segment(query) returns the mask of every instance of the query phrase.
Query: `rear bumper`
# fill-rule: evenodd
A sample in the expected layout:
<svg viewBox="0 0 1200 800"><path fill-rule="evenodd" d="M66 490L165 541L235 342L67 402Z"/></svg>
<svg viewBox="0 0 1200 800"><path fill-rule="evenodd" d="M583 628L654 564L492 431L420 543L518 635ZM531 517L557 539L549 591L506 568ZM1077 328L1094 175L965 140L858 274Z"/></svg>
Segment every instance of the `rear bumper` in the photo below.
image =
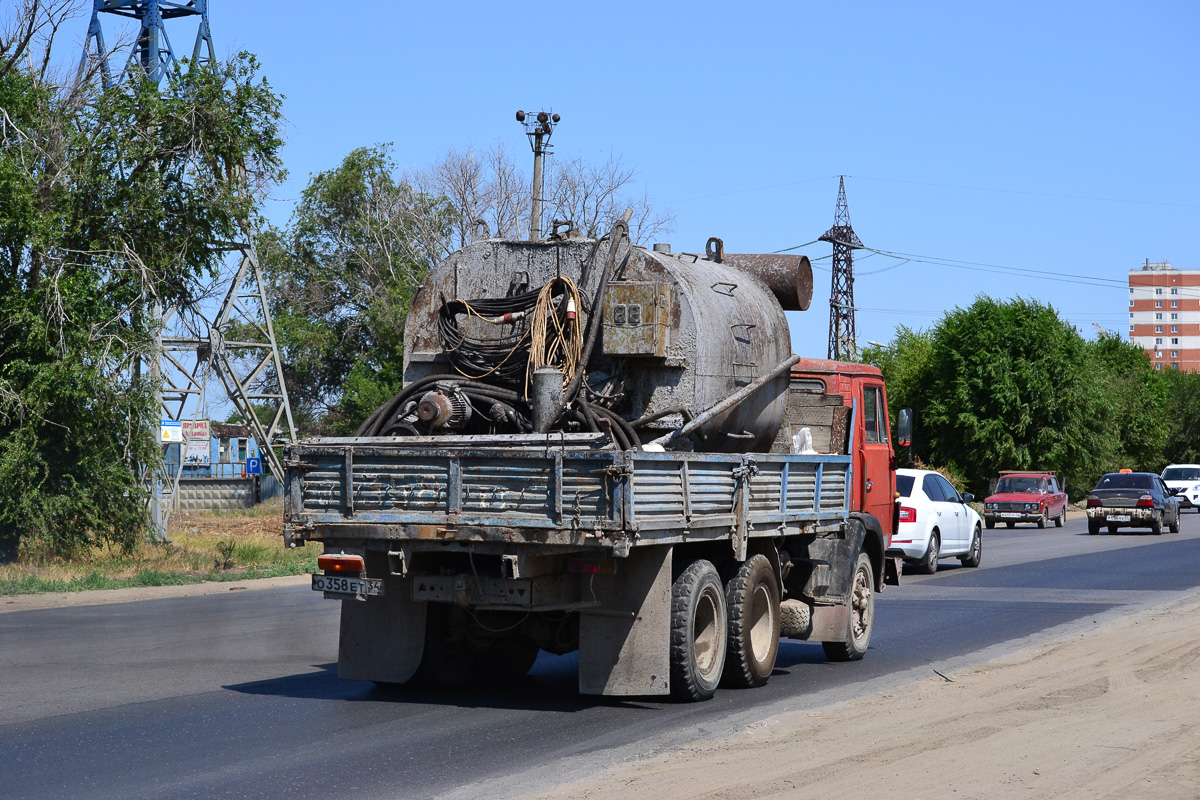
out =
<svg viewBox="0 0 1200 800"><path fill-rule="evenodd" d="M1098 522L1102 525L1120 527L1148 527L1156 520L1163 520L1163 511L1159 509L1147 508L1112 508L1100 507L1098 508L1088 508L1086 511L1089 522ZM1128 520L1115 519L1122 516L1129 516Z"/></svg>
<svg viewBox="0 0 1200 800"><path fill-rule="evenodd" d="M991 512L984 515L985 521L995 524L1002 523L1035 523L1043 518L1043 512Z"/></svg>

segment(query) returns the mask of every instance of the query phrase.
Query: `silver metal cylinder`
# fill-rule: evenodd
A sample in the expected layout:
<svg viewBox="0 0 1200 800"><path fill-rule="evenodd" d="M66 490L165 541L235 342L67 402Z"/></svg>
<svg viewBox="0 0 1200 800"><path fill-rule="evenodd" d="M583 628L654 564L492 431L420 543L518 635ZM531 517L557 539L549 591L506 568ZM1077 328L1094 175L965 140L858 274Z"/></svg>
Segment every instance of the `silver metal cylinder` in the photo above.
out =
<svg viewBox="0 0 1200 800"><path fill-rule="evenodd" d="M531 384L531 401L534 431L539 433L548 431L554 422L554 416L562 406L564 385L564 377L561 371L554 367L543 367L534 371Z"/></svg>

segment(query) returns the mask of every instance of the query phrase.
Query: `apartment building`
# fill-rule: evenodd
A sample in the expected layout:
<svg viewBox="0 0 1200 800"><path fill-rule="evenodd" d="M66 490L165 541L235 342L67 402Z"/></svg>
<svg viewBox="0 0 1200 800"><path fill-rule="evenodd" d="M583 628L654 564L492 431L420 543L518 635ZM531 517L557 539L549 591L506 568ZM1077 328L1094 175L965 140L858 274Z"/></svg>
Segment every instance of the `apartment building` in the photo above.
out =
<svg viewBox="0 0 1200 800"><path fill-rule="evenodd" d="M1129 272L1129 340L1145 349L1157 369L1175 369L1200 372L1200 270L1178 270L1166 261L1154 263L1147 260L1140 268Z"/></svg>

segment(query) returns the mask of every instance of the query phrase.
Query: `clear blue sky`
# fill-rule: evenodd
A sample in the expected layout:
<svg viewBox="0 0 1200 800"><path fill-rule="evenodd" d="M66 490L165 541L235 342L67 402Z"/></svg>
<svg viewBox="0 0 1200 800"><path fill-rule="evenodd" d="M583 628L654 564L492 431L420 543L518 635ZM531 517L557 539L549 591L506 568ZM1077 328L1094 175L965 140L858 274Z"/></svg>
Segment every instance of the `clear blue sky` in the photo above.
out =
<svg viewBox="0 0 1200 800"><path fill-rule="evenodd" d="M845 174L853 226L865 244L880 249L1052 274L1089 276L1076 283L910 262L873 255L855 264L858 341L888 341L898 323L922 328L983 292L1000 298L1020 295L1051 303L1090 337L1095 323L1127 333L1126 272L1148 258L1200 270L1200 124L1200 3L1168 3L606 3L602 4L350 3L210 0L213 36L220 56L245 48L259 55L270 82L287 97L288 137L285 159L292 176L269 213L282 223L310 173L333 167L352 147L393 141L400 166L421 168L453 147L489 147L501 139L523 158L528 148L513 115L516 109L552 108L564 117L553 139L558 153L602 160L612 152L634 166L651 199L676 213L675 250L701 251L708 236L721 236L731 252L768 252L815 240L832 222L838 174ZM824 357L827 340L829 273L819 268L811 311L790 315L797 353ZM177 51L190 54L195 29L180 21L168 29ZM830 253L823 242L805 250L813 259Z"/></svg>

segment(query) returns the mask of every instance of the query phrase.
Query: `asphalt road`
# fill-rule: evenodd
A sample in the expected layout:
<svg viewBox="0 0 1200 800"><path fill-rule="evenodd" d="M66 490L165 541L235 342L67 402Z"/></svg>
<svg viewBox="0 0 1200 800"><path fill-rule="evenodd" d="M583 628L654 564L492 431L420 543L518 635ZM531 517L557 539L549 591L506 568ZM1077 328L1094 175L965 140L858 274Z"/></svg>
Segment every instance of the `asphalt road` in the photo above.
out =
<svg viewBox="0 0 1200 800"><path fill-rule="evenodd" d="M517 686L453 693L383 692L366 683L338 681L336 671L337 605L302 587L0 614L0 798L158 798L503 797L537 789L621 759L697 738L730 733L762 717L896 688L941 671L976 662L1112 617L1166 602L1200 588L1200 515L1184 514L1182 534L1087 535L1082 518L1062 529L986 530L982 567L968 570L947 559L935 576L910 576L878 597L876 631L866 660L849 664L825 663L819 644L784 642L775 676L760 690L719 692L709 703L692 704L583 698L575 694L575 658L542 655L530 676Z"/></svg>

